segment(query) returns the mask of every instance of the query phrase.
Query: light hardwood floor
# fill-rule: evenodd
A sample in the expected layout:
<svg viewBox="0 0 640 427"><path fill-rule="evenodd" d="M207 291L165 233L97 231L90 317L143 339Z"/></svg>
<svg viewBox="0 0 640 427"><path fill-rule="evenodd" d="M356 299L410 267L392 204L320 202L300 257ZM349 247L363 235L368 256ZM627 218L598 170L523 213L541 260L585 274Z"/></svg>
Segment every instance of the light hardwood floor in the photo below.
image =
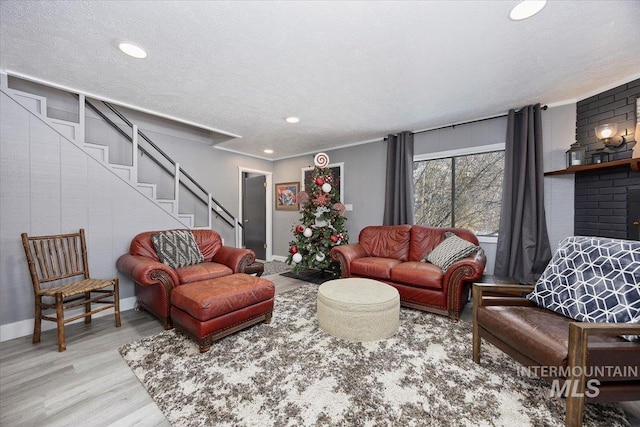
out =
<svg viewBox="0 0 640 427"><path fill-rule="evenodd" d="M161 323L147 313L131 310L122 313L122 326L115 329L112 315L94 319L91 325L75 324L67 326L67 350L62 353L57 352L55 330L43 332L40 344L32 345L30 336L0 343L0 426L144 426L169 426L168 422L135 376L118 353L118 348L131 341L158 333L163 330ZM299 287L303 282L277 275L266 277L275 282L277 294ZM640 426L640 402L624 403L624 408L632 426ZM463 314L463 319L470 319L470 304Z"/></svg>

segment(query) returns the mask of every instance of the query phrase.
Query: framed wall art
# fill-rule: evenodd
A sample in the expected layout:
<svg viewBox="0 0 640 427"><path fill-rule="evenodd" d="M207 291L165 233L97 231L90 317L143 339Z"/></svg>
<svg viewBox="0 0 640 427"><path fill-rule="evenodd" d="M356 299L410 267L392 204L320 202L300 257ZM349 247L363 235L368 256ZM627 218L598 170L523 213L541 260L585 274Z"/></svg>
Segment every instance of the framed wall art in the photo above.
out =
<svg viewBox="0 0 640 427"><path fill-rule="evenodd" d="M298 195L300 191L300 182L291 182L289 183L281 183L275 184L275 204L276 210L299 210Z"/></svg>
<svg viewBox="0 0 640 427"><path fill-rule="evenodd" d="M343 181L344 164L343 162L326 165L328 169L330 169L333 175L334 182L333 185L337 190L340 202L344 204L344 179ZM310 186L312 173L314 168L312 167L302 168L302 177L301 175L302 183L302 191L303 191Z"/></svg>

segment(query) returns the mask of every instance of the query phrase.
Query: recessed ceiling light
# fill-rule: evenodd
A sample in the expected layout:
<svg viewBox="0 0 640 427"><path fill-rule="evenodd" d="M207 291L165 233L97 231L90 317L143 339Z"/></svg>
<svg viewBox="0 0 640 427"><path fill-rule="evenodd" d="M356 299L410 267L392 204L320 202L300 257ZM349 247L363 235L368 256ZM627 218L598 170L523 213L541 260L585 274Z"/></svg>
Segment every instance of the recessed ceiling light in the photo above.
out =
<svg viewBox="0 0 640 427"><path fill-rule="evenodd" d="M288 117L284 120L289 123L297 123L301 120L297 117Z"/></svg>
<svg viewBox="0 0 640 427"><path fill-rule="evenodd" d="M126 42L121 42L118 46L121 51L130 56L141 59L146 58L147 54L142 48L136 45Z"/></svg>
<svg viewBox="0 0 640 427"><path fill-rule="evenodd" d="M546 0L523 0L516 5L511 11L509 17L513 20L517 21L526 19L532 17L543 9L547 2Z"/></svg>
<svg viewBox="0 0 640 427"><path fill-rule="evenodd" d="M271 149L266 149L265 148L264 153L268 154L272 154L274 151Z"/></svg>

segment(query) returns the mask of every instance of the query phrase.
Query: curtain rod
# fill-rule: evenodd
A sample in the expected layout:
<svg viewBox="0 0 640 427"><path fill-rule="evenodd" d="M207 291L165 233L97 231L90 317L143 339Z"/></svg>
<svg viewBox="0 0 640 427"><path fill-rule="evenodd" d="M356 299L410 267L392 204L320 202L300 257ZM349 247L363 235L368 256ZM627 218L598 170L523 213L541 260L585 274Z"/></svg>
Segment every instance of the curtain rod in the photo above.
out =
<svg viewBox="0 0 640 427"><path fill-rule="evenodd" d="M449 128L453 128L457 126L465 125L494 119L508 116L508 112L500 115L479 119L448 125L435 128L412 132L413 135L438 130ZM540 107L543 110L547 110L549 106L545 105ZM522 111L517 109L516 113L520 113ZM387 137L384 137L383 141L387 141Z"/></svg>

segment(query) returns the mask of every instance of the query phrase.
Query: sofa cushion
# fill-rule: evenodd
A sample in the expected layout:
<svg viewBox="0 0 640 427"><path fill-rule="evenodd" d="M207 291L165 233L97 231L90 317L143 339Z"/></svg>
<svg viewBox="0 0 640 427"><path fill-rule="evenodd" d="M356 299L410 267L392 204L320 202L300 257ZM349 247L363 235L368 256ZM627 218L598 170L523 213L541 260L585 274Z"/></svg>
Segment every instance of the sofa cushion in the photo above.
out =
<svg viewBox="0 0 640 427"><path fill-rule="evenodd" d="M206 321L250 306L274 298L275 286L271 281L261 278L240 273L226 276L218 279L203 281L185 286L181 286L174 289L171 296L172 305L186 312L193 317L201 321Z"/></svg>
<svg viewBox="0 0 640 427"><path fill-rule="evenodd" d="M407 261L408 257L411 225L398 225L396 226L368 226L361 230L359 237L359 243L365 250L368 257L390 258L402 261Z"/></svg>
<svg viewBox="0 0 640 427"><path fill-rule="evenodd" d="M216 262L204 262L175 269L180 280L180 284L184 284L207 280L233 274L233 270L227 266Z"/></svg>
<svg viewBox="0 0 640 427"><path fill-rule="evenodd" d="M427 255L425 260L441 268L443 273L454 263L480 250L480 247L470 242L459 237L451 232L445 232L446 238Z"/></svg>
<svg viewBox="0 0 640 427"><path fill-rule="evenodd" d="M405 284L407 284L422 288L431 288L442 289L442 280L443 276L442 271L439 267L429 263L417 262L405 262L395 266L391 270L391 280Z"/></svg>
<svg viewBox="0 0 640 427"><path fill-rule="evenodd" d="M477 237L470 231L466 229L458 228L429 227L420 225L414 225L411 229L410 236L409 261L419 261L424 260L427 255L446 238L445 233L450 232L455 234L459 237L472 243L478 245Z"/></svg>
<svg viewBox="0 0 640 427"><path fill-rule="evenodd" d="M391 271L392 268L401 263L399 260L390 258L370 257L365 257L363 258L359 258L351 262L350 269L352 275L383 279L390 279Z"/></svg>
<svg viewBox="0 0 640 427"><path fill-rule="evenodd" d="M536 304L578 321L615 323L636 322L640 319L640 241L634 241L594 237L572 236L561 242L558 249L537 283L533 292L526 297Z"/></svg>
<svg viewBox="0 0 640 427"><path fill-rule="evenodd" d="M163 263L174 269L177 268L196 264L202 262L204 258L190 230L168 230L151 235L151 239L159 259Z"/></svg>

